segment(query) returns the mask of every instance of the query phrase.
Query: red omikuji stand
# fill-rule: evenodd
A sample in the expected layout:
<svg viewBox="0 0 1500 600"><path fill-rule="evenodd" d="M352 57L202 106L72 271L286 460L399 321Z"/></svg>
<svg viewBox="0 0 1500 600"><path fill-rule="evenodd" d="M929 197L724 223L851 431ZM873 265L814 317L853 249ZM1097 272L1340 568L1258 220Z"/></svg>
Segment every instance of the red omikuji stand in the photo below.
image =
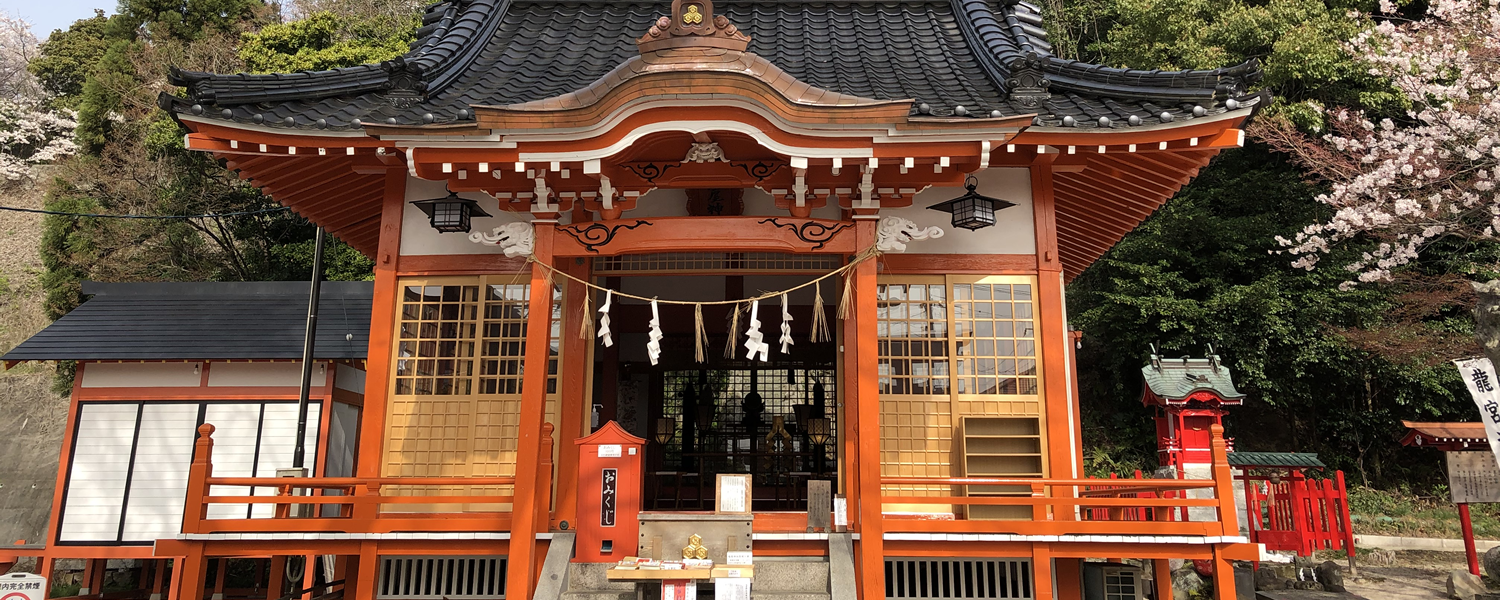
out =
<svg viewBox="0 0 1500 600"><path fill-rule="evenodd" d="M1406 446L1431 448L1448 452L1483 452L1489 455L1490 447L1484 425L1478 422L1457 422L1443 423L1403 421L1403 425L1409 429L1401 444ZM1481 575L1473 528L1468 502L1455 502L1459 513L1466 554L1470 572L1475 575Z"/></svg>

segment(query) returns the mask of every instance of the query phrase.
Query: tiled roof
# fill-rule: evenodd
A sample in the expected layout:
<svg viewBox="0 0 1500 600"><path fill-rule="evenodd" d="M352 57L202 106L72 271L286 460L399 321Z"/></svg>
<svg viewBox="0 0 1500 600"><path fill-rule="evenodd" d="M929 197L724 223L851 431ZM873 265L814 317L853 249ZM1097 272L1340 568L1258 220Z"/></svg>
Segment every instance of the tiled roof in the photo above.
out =
<svg viewBox="0 0 1500 600"><path fill-rule="evenodd" d="M195 360L218 359L301 359L308 305L308 282L154 283L84 283L83 292L93 297L1 357L3 361L56 360ZM314 355L320 359L365 359L374 285L369 282L324 282L320 295L318 328Z"/></svg>
<svg viewBox="0 0 1500 600"><path fill-rule="evenodd" d="M1228 453L1227 457L1229 465L1235 467L1280 467L1303 468L1325 468L1325 464L1321 461L1316 453L1276 452L1243 452L1238 451Z"/></svg>
<svg viewBox="0 0 1500 600"><path fill-rule="evenodd" d="M1147 392L1168 401L1175 402L1184 401L1196 391L1212 391L1225 401L1238 402L1246 396L1235 389L1229 369L1221 363L1218 356L1211 355L1206 358L1162 358L1153 354L1151 363L1141 368Z"/></svg>
<svg viewBox="0 0 1500 600"><path fill-rule="evenodd" d="M1253 62L1231 69L1165 72L1116 69L1052 58L1039 10L1027 2L976 0L921 0L829 2L786 0L725 1L715 8L752 38L749 48L803 82L839 93L879 100L914 100L912 112L937 116L1011 116L1038 112L1041 125L1120 128L1209 115L1255 99L1242 96L1260 74ZM473 105L506 105L545 99L584 88L638 52L634 40L671 6L666 2L537 0L453 0L429 6L414 51L390 62L325 71L266 75L219 75L173 71L173 82L187 87L188 98L162 95L164 108L212 119L294 129L354 129L361 123L427 124L471 122ZM1013 99L1007 89L1021 79L1012 72L1029 56L1044 74L1050 96L1035 107Z"/></svg>

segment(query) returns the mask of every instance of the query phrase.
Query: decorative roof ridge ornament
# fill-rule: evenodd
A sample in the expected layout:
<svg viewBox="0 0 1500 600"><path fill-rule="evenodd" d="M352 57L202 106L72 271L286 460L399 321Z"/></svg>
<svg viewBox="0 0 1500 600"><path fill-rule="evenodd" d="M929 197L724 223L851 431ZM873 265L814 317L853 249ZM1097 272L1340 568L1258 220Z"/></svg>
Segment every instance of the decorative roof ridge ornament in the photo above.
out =
<svg viewBox="0 0 1500 600"><path fill-rule="evenodd" d="M1049 90L1051 82L1047 77L1045 71L1050 61L1050 57L1040 56L1034 52L1028 52L1025 56L1016 58L1008 65L1009 75L1004 82L1004 87L1008 94L1008 100L1014 106L1030 109L1039 108L1052 97Z"/></svg>
<svg viewBox="0 0 1500 600"><path fill-rule="evenodd" d="M673 0L670 15L659 17L646 34L636 41L639 51L644 54L666 49L693 47L717 48L743 52L747 50L751 38L741 32L722 15L715 15L712 0Z"/></svg>

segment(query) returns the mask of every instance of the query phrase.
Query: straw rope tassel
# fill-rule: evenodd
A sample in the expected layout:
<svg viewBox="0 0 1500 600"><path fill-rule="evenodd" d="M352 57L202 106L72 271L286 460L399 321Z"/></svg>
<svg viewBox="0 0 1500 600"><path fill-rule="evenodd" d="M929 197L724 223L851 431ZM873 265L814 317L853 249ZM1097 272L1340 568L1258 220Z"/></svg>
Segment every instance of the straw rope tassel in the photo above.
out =
<svg viewBox="0 0 1500 600"><path fill-rule="evenodd" d="M825 311L825 301L821 293L821 281L815 285L815 294L812 318L810 340L813 344L822 341L830 341L831 337Z"/></svg>
<svg viewBox="0 0 1500 600"><path fill-rule="evenodd" d="M701 304L694 304L695 322L695 359L697 363L702 363L706 362L705 349L708 343L708 338L704 324Z"/></svg>
<svg viewBox="0 0 1500 600"><path fill-rule="evenodd" d="M734 359L736 356L736 352L739 324L742 308L740 304L737 303L733 305L733 309L728 330L727 341L724 352L724 356L729 359Z"/></svg>
<svg viewBox="0 0 1500 600"><path fill-rule="evenodd" d="M851 307L853 275L846 272L844 276L844 283L842 295L838 309L838 315L840 319L847 319Z"/></svg>
<svg viewBox="0 0 1500 600"><path fill-rule="evenodd" d="M591 297L591 290L586 287L583 290L583 296L582 309L580 315L579 339L592 340L594 336L595 331Z"/></svg>

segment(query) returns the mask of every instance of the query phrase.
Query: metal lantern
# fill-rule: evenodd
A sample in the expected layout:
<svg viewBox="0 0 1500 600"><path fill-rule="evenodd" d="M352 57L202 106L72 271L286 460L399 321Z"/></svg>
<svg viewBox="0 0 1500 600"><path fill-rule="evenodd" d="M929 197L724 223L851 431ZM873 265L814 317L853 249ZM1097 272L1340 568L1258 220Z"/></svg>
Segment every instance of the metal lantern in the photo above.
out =
<svg viewBox="0 0 1500 600"><path fill-rule="evenodd" d="M675 433L675 419L671 417L660 417L656 419L656 424L654 434L654 440L661 445L666 445L671 441Z"/></svg>
<svg viewBox="0 0 1500 600"><path fill-rule="evenodd" d="M475 216L486 217L490 215L481 209L476 201L459 197L456 193L450 191L446 197L411 202L429 216L431 226L438 231L444 233L455 232L466 233L470 231L470 219Z"/></svg>
<svg viewBox="0 0 1500 600"><path fill-rule="evenodd" d="M1016 205L1004 200L988 197L977 193L977 179L972 175L968 175L965 182L967 193L957 198L930 206L929 209L952 213L952 226L973 230L991 226L996 223L995 212Z"/></svg>
<svg viewBox="0 0 1500 600"><path fill-rule="evenodd" d="M830 419L823 417L816 417L807 419L806 427L808 440L816 445L822 446L827 444L831 438L831 426Z"/></svg>

